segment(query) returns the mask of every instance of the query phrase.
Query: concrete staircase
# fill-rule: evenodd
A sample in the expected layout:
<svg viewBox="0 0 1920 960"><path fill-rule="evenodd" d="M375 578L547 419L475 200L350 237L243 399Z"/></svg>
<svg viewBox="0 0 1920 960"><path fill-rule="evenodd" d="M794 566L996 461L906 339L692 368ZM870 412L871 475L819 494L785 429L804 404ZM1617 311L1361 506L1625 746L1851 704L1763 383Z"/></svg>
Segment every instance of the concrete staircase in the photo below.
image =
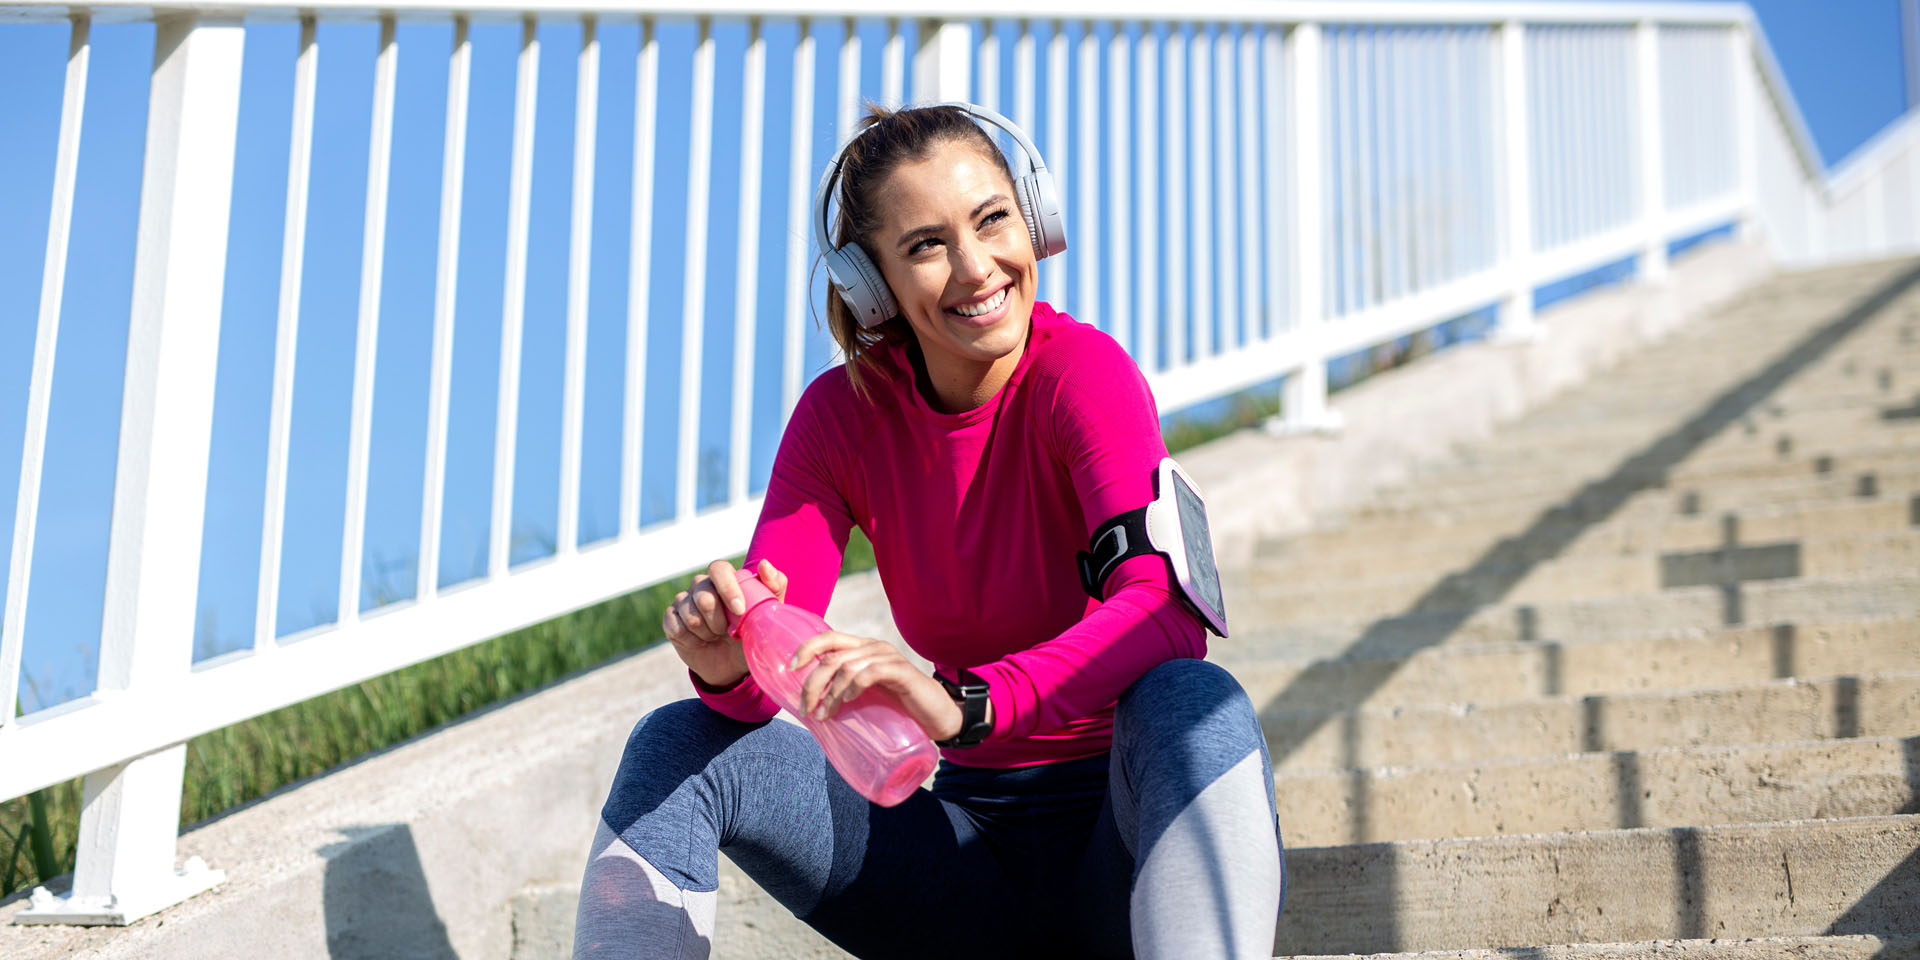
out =
<svg viewBox="0 0 1920 960"><path fill-rule="evenodd" d="M1920 957L1920 268L1907 261L1779 277L1418 475L1296 535L1264 539L1227 574L1235 637L1215 644L1213 657L1237 673L1261 711L1272 752L1291 883L1275 951L1283 956L1387 953L1431 958Z"/></svg>

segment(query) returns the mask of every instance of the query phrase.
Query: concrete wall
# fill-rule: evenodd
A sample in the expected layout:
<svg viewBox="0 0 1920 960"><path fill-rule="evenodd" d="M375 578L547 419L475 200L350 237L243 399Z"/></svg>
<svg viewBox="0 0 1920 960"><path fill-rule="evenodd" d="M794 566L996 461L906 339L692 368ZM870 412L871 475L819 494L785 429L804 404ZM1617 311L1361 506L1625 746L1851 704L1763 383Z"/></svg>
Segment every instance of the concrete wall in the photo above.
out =
<svg viewBox="0 0 1920 960"><path fill-rule="evenodd" d="M571 924L571 903L598 808L628 730L647 709L688 694L684 672L668 649L656 648L493 709L237 810L182 835L179 854L200 856L230 877L223 887L122 930L0 926L0 957L40 958L463 958L485 960L563 955ZM1670 287L1623 287L1583 297L1542 314L1546 335L1531 343L1463 346L1369 381L1334 398L1347 427L1337 436L1283 438L1247 431L1181 455L1208 498L1223 567L1245 562L1259 537L1298 529L1468 441L1672 330L1685 318L1732 295L1771 269L1757 248L1720 244L1676 262ZM724 874L717 956L839 957L729 868ZM843 583L828 617L843 631L896 639L877 580L870 573ZM3 922L22 906L18 898L0 907Z"/></svg>

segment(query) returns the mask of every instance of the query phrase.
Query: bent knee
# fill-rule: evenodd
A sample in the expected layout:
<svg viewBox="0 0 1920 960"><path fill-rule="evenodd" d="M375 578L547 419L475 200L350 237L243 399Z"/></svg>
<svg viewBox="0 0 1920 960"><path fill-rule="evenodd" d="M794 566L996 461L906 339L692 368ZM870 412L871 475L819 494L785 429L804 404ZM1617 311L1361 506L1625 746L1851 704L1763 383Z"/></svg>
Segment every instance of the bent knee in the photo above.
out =
<svg viewBox="0 0 1920 960"><path fill-rule="evenodd" d="M602 815L604 820L618 832L624 830L640 815L659 806L667 796L704 771L733 744L756 727L723 716L695 698L665 704L647 713L635 725L626 740Z"/></svg>
<svg viewBox="0 0 1920 960"><path fill-rule="evenodd" d="M1139 777L1149 776L1148 770L1191 782L1195 790L1245 760L1257 757L1260 768L1271 771L1264 734L1252 703L1236 679L1219 665L1185 658L1164 663L1141 678L1123 695L1115 709L1113 749L1120 764Z"/></svg>
<svg viewBox="0 0 1920 960"><path fill-rule="evenodd" d="M635 725L628 737L627 752L631 753L636 746L644 747L657 742L684 743L690 738L702 738L714 732L728 719L696 698L687 698L662 705L646 713Z"/></svg>
<svg viewBox="0 0 1920 960"><path fill-rule="evenodd" d="M1115 719L1116 737L1123 735L1122 726L1150 725L1154 728L1202 729L1259 733L1258 717L1246 693L1234 676L1217 664L1195 659L1174 659L1158 665L1135 682L1118 700Z"/></svg>
<svg viewBox="0 0 1920 960"><path fill-rule="evenodd" d="M660 706L644 715L630 732L623 751L623 765L630 759L641 758L650 763L668 762L683 763L696 759L703 762L768 726L768 722L746 722L727 717L696 698L687 698Z"/></svg>

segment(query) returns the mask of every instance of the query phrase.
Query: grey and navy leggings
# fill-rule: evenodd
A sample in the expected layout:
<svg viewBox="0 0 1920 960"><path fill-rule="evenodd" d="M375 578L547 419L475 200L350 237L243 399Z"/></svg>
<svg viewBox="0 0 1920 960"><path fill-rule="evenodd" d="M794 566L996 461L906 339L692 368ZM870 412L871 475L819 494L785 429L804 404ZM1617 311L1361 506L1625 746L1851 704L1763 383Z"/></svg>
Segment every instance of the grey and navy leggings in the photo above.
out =
<svg viewBox="0 0 1920 960"><path fill-rule="evenodd" d="M943 761L931 785L892 809L871 804L843 783L806 730L785 722L742 723L689 699L654 710L637 725L627 744L590 853L576 925L575 957L706 957L711 946L720 850L798 918L857 957L1269 957L1284 887L1284 864L1274 807L1271 766L1255 712L1238 682L1215 664L1188 659L1165 662L1138 680L1116 703L1111 753L1078 760L1008 770L972 768Z"/></svg>

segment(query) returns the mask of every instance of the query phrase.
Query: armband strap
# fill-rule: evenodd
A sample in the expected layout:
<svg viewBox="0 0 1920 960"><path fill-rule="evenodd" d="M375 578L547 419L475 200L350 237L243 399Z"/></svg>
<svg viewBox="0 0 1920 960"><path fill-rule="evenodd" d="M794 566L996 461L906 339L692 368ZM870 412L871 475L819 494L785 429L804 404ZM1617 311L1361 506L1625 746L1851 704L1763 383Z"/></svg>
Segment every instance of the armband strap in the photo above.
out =
<svg viewBox="0 0 1920 960"><path fill-rule="evenodd" d="M1148 507L1142 506L1109 519L1096 528L1090 540L1090 550L1077 552L1078 568L1083 589L1095 600L1104 600L1104 584L1115 568L1124 561L1132 557L1156 553L1149 536L1146 522Z"/></svg>

